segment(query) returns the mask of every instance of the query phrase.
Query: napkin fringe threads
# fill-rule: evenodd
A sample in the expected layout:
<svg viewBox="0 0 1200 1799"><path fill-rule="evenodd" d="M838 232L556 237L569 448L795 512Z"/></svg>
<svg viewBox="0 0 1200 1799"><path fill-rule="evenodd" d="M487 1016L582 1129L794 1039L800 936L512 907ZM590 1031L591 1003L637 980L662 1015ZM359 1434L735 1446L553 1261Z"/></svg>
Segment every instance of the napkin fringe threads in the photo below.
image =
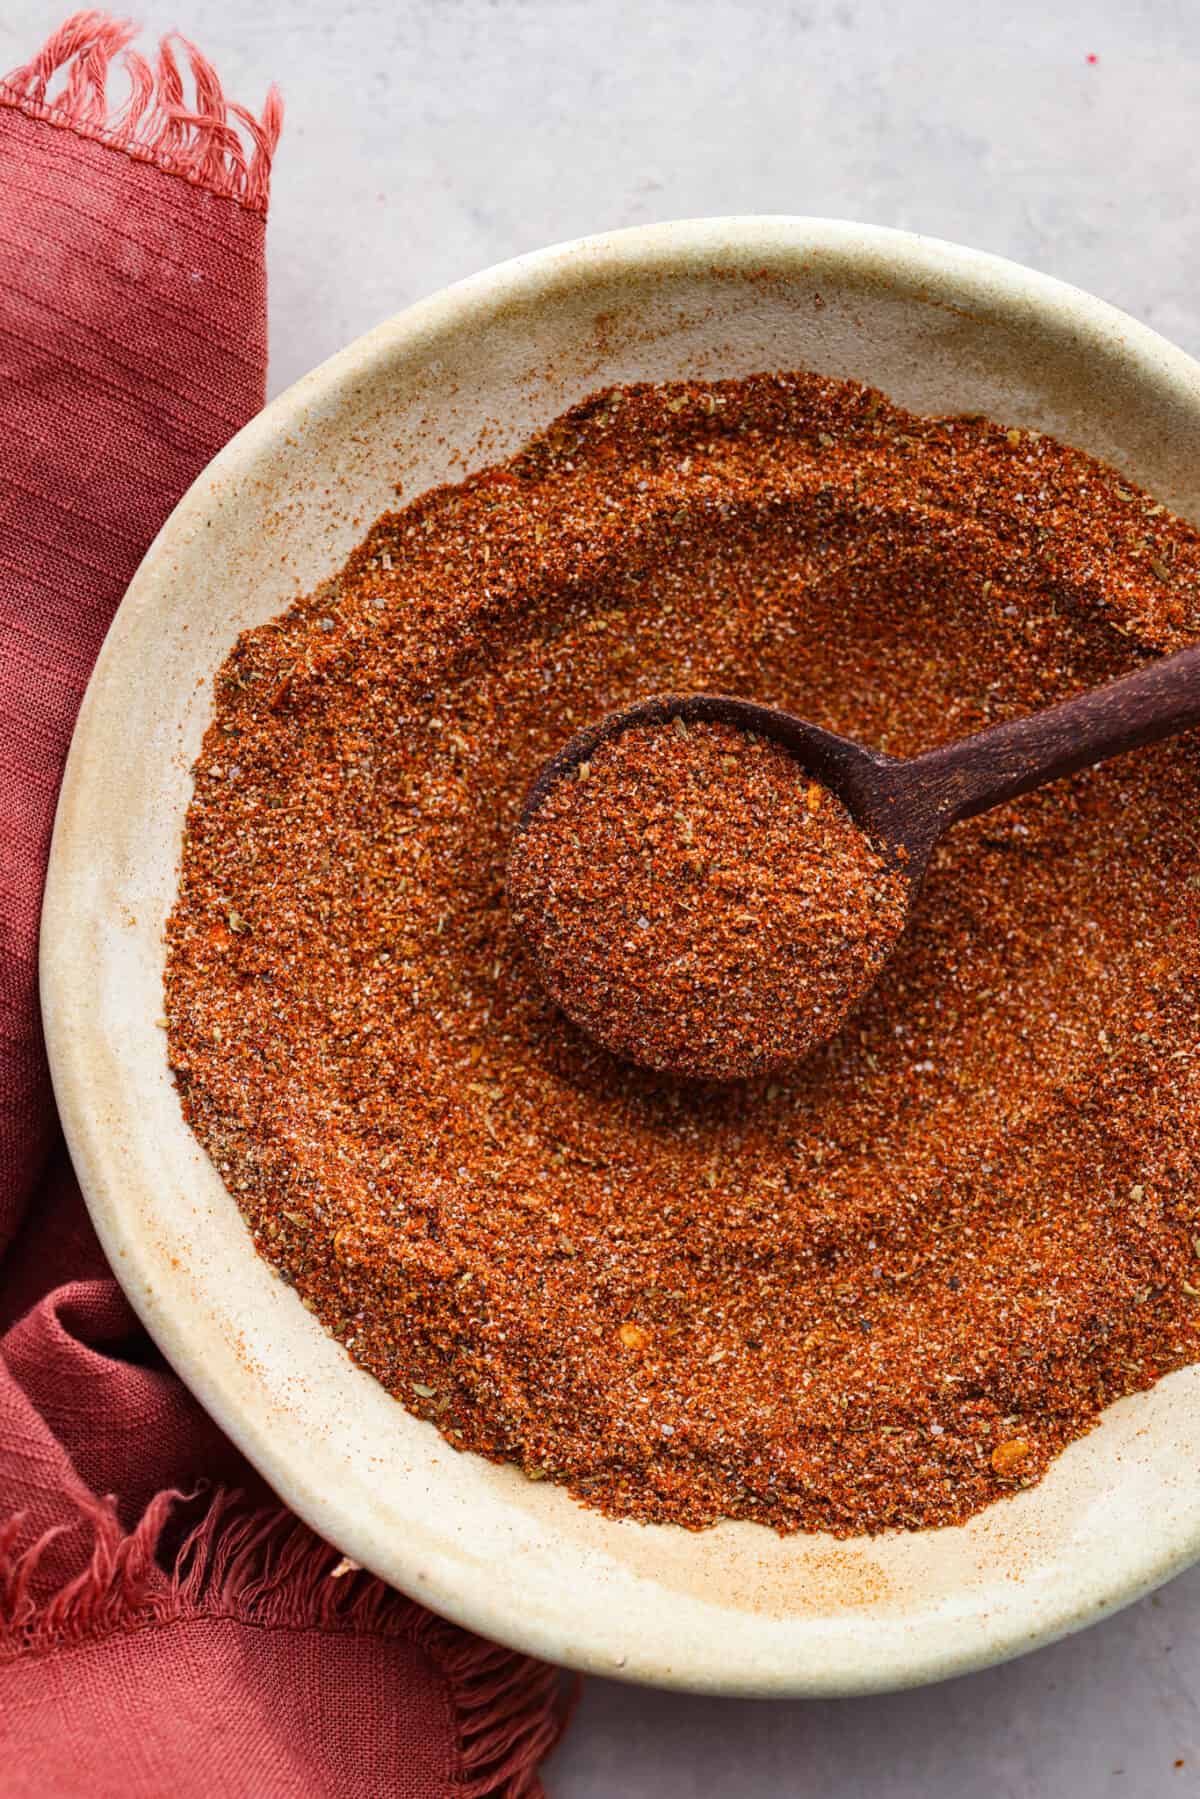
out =
<svg viewBox="0 0 1200 1799"><path fill-rule="evenodd" d="M570 1705L557 1669L462 1632L357 1567L284 1511L245 1510L236 1493L216 1492L202 1516L167 1557L163 1540L180 1506L196 1496L168 1490L155 1496L132 1532L123 1530L113 1500L78 1495L81 1523L92 1530L91 1558L81 1572L48 1597L35 1594L39 1564L49 1544L71 1526L58 1527L30 1542L20 1515L0 1525L0 1664L17 1655L46 1652L194 1617L222 1618L261 1628L332 1630L407 1638L431 1659L447 1683L458 1721L462 1799L530 1799L541 1792L536 1770L561 1733Z"/></svg>
<svg viewBox="0 0 1200 1799"><path fill-rule="evenodd" d="M269 88L260 116L227 99L215 70L195 46L175 32L161 39L154 65L129 45L139 29L130 22L91 9L73 14L47 40L36 57L0 80L0 100L31 116L101 142L259 213L267 209L272 158L282 126L282 99L276 87ZM130 92L115 106L108 99L107 84L114 62L123 67ZM194 102L188 106L177 47L190 73Z"/></svg>

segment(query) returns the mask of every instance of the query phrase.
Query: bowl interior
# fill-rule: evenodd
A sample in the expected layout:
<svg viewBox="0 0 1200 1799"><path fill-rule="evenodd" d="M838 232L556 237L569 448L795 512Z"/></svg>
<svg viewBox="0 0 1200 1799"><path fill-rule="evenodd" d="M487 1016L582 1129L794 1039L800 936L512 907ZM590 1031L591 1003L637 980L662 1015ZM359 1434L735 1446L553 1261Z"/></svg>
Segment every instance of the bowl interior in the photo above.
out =
<svg viewBox="0 0 1200 1799"><path fill-rule="evenodd" d="M291 389L235 440L190 490L146 558L109 635L79 721L61 799L43 923L43 1003L57 1093L83 1190L116 1272L168 1358L286 1500L340 1549L435 1608L500 1639L588 1669L699 1689L768 1694L846 1693L915 1683L996 1660L1079 1625L1161 1581L1200 1550L1200 1368L1186 1370L1116 1407L1033 1488L954 1529L843 1542L728 1524L703 1534L614 1522L579 1507L562 1492L450 1449L353 1365L253 1251L234 1204L181 1120L159 1027L163 943L194 756L211 709L211 679L241 629L265 620L335 569L381 510L506 453L572 402L604 383L802 367L867 380L921 412L973 410L1055 434L1109 460L1184 514L1200 520L1200 371L1182 354L1101 303L1007 263L902 234L810 220L766 219L651 227L547 251L477 277L384 325Z"/></svg>

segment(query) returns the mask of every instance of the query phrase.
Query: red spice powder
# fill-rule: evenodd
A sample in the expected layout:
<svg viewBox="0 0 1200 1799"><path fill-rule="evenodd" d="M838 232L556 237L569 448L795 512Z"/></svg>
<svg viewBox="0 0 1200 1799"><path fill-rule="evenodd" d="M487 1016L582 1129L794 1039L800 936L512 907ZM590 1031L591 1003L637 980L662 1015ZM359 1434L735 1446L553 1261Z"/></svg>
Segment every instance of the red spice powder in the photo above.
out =
<svg viewBox="0 0 1200 1799"><path fill-rule="evenodd" d="M901 945L850 1025L788 1076L705 1088L656 1077L600 1050L543 995L504 902L504 868L522 799L539 765L581 726L659 691L727 691L774 704L901 755L1079 691L1200 635L1200 537L1109 468L1041 436L972 419L919 419L855 384L792 375L609 391L576 408L514 459L381 518L336 580L239 642L221 673L188 818L165 982L170 1054L186 1115L241 1207L257 1247L360 1363L457 1446L516 1463L614 1514L700 1526L722 1516L845 1533L956 1522L1041 1472L1110 1402L1197 1358L1200 1306L1197 1031L1200 761L1189 737L1084 773L956 829L939 849Z"/></svg>
<svg viewBox="0 0 1200 1799"><path fill-rule="evenodd" d="M808 774L784 747L729 725L674 722L632 727L601 745L545 798L513 840L507 893L549 995L605 1048L646 1066L693 1078L725 1079L774 1072L800 1060L813 1044L830 1036L873 980L904 924L910 885L869 842L837 798Z"/></svg>

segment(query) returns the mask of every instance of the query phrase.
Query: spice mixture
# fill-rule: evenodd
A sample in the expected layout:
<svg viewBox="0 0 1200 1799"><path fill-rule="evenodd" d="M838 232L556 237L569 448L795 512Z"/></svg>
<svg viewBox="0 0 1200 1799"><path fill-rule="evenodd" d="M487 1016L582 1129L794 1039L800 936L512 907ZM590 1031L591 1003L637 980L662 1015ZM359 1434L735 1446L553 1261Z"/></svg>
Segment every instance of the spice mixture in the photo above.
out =
<svg viewBox="0 0 1200 1799"><path fill-rule="evenodd" d="M1032 1479L1113 1400L1200 1356L1200 934L1200 763L1192 737L1140 751L957 827L937 850L908 930L854 1019L788 1077L710 1086L671 1082L609 1055L569 1024L541 989L504 903L505 858L530 777L582 725L659 691L728 691L779 705L882 750L904 755L1082 690L1200 635L1200 536L1110 469L1047 438L976 419L912 417L860 385L792 374L597 393L512 459L381 518L338 578L238 644L221 673L186 830L165 985L169 1048L186 1116L240 1205L257 1246L357 1361L458 1446L510 1461L617 1515L700 1526L722 1516L845 1533L952 1523Z"/></svg>
<svg viewBox="0 0 1200 1799"><path fill-rule="evenodd" d="M634 726L603 743L549 792L514 840L508 871L509 902L549 994L598 1042L638 1063L685 1076L721 1079L776 1071L796 1061L834 1029L871 982L904 925L910 883L887 866L835 796L805 773L786 748L723 723L686 723L678 717L668 724Z"/></svg>

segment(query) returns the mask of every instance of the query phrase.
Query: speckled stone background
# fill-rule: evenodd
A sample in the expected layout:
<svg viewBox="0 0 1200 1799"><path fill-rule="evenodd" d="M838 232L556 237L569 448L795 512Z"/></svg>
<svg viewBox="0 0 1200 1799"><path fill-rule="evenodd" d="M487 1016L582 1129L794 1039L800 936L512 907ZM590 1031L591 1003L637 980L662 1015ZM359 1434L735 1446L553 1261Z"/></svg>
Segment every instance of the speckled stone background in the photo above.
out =
<svg viewBox="0 0 1200 1799"><path fill-rule="evenodd" d="M928 0L365 0L151 0L138 11L152 31L179 26L202 45L235 97L255 105L272 77L282 85L290 114L275 180L269 239L273 392L383 317L452 280L528 248L595 230L689 215L782 211L858 218L944 236L1025 261L1105 296L1200 356L1200 9L1195 0L1012 0L1003 8ZM910 1694L819 1704L698 1700L590 1682L568 1741L546 1773L552 1799L1154 1799L1200 1791L1200 1567L1140 1605L1076 1638L1002 1668ZM40 0L6 0L0 15L0 68L23 60L67 10Z"/></svg>

